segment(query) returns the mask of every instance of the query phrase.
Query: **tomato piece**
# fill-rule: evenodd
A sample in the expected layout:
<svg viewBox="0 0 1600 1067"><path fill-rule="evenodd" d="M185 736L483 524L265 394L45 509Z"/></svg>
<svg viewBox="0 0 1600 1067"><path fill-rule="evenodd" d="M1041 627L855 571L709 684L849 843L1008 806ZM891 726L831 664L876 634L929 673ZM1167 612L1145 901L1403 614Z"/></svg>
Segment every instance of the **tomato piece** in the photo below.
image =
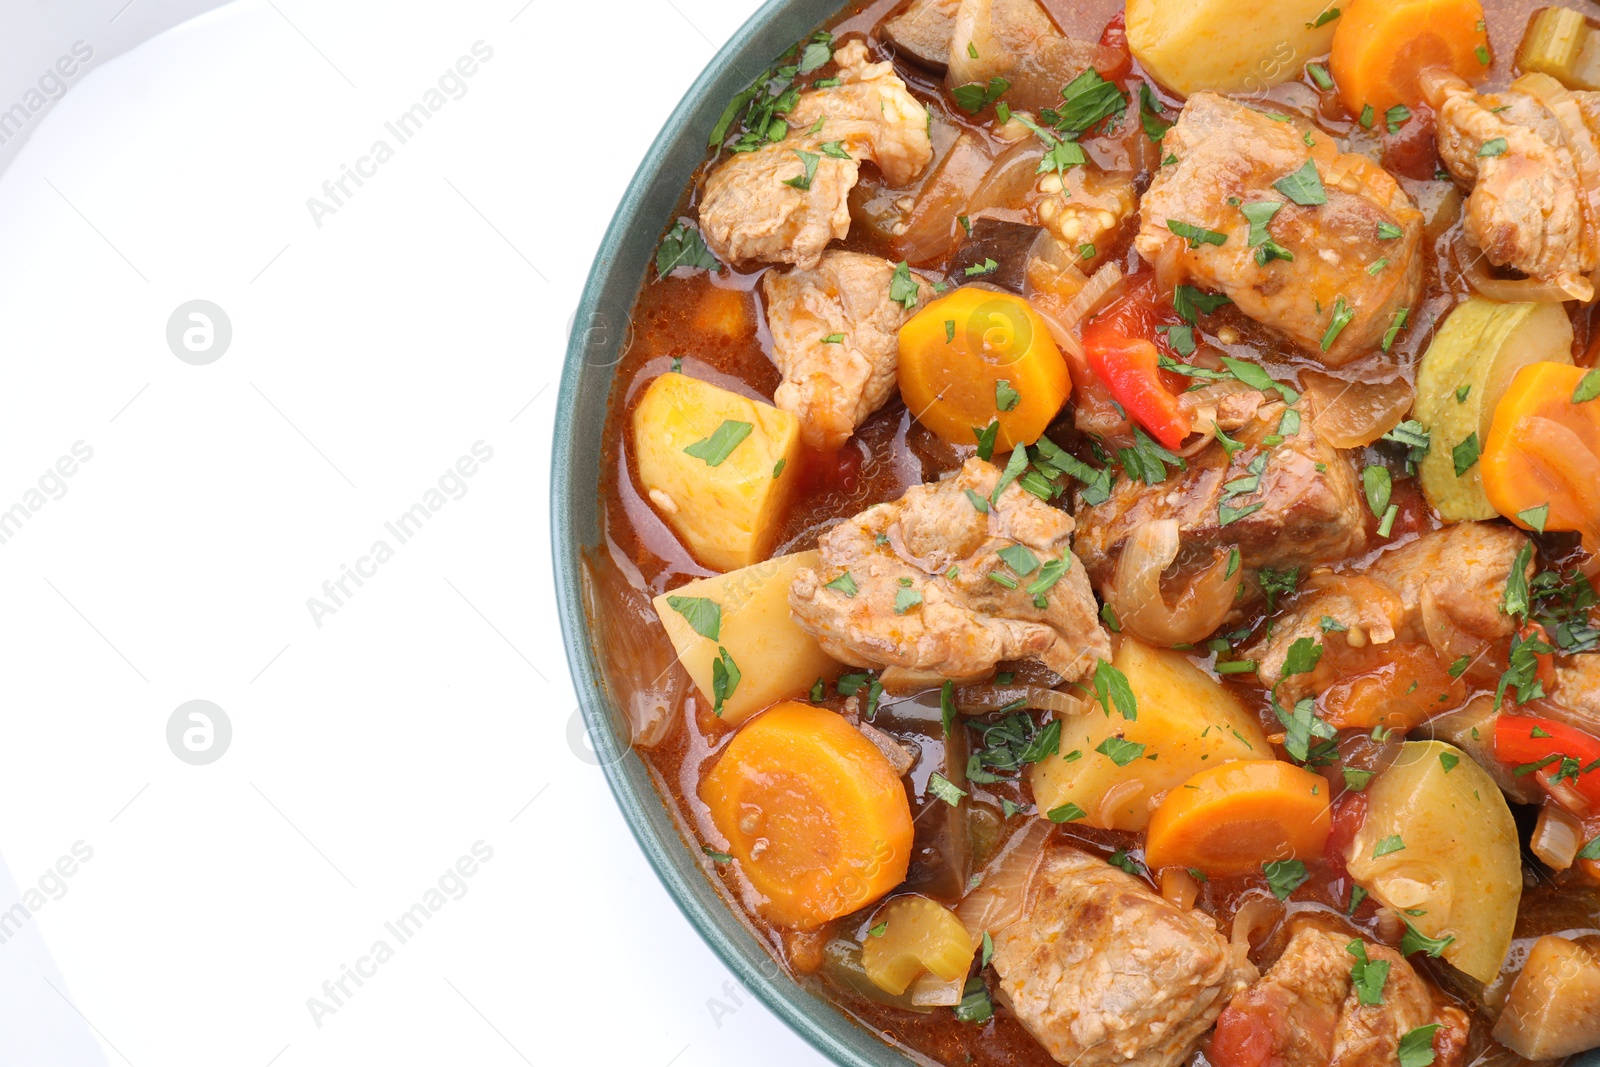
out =
<svg viewBox="0 0 1600 1067"><path fill-rule="evenodd" d="M1324 858L1332 869L1341 876L1347 875L1346 856L1365 819L1367 810L1367 800L1364 793L1347 792L1333 805L1330 830L1324 850Z"/></svg>
<svg viewBox="0 0 1600 1067"><path fill-rule="evenodd" d="M1154 341L1159 317L1150 284L1132 286L1127 294L1083 328L1082 341L1089 368L1133 420L1147 430L1155 440L1168 449L1178 449L1192 428L1192 419L1163 380L1159 365L1160 351Z"/></svg>
<svg viewBox="0 0 1600 1067"><path fill-rule="evenodd" d="M1124 11L1119 10L1106 26L1099 42L1102 48L1116 53L1118 59L1114 65L1099 70L1100 75L1107 80L1119 83L1131 73L1132 62L1131 51L1126 30Z"/></svg>
<svg viewBox="0 0 1600 1067"><path fill-rule="evenodd" d="M1350 649L1333 658L1330 672L1336 676L1318 698L1320 716L1333 727L1369 730L1378 725L1402 732L1409 731L1436 714L1460 706L1467 698L1466 683L1449 675L1431 646L1418 643L1397 642Z"/></svg>
<svg viewBox="0 0 1600 1067"><path fill-rule="evenodd" d="M1530 770L1547 789L1553 789L1551 781L1571 782L1578 793L1593 805L1600 806L1600 740L1583 731L1555 720L1541 717L1501 714L1496 721L1494 736L1494 754L1499 761L1518 767L1537 768Z"/></svg>

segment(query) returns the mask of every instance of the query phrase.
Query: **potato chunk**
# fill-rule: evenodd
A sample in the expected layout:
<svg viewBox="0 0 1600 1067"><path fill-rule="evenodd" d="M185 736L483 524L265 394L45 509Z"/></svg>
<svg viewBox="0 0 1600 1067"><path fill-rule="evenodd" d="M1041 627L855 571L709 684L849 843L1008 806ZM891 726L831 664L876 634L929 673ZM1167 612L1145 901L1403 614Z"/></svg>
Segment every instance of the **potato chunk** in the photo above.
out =
<svg viewBox="0 0 1600 1067"><path fill-rule="evenodd" d="M792 493L800 452L798 420L791 414L679 373L668 373L652 382L634 410L632 424L638 478L649 499L700 563L728 572L761 561L770 551Z"/></svg>
<svg viewBox="0 0 1600 1067"><path fill-rule="evenodd" d="M808 691L819 677L833 679L842 667L823 652L816 639L792 622L787 597L795 572L819 566L818 552L810 551L780 557L712 578L691 582L652 601L683 666L708 702L714 703L713 664L724 650L739 671L739 681L724 701L721 719L734 726L768 706ZM699 630L710 630L714 614L716 639L707 636ZM717 606L713 613L704 601Z"/></svg>
<svg viewBox="0 0 1600 1067"><path fill-rule="evenodd" d="M1041 815L1072 802L1085 813L1083 822L1096 827L1140 832L1146 829L1152 812L1166 793L1202 770L1230 760L1273 759L1273 751L1253 716L1222 686L1178 653L1154 649L1124 638L1112 664L1126 676L1137 703L1137 718L1127 721L1115 708L1107 716L1099 704L1062 724L1059 754L1030 765L1031 786Z"/></svg>
<svg viewBox="0 0 1600 1067"><path fill-rule="evenodd" d="M1404 914L1415 929L1431 939L1451 938L1442 951L1444 960L1483 983L1497 976L1512 940L1522 885L1517 828L1503 796L1488 773L1461 751L1440 741L1405 742L1397 761L1368 786L1368 814L1348 849L1347 864L1352 877L1379 902Z"/></svg>
<svg viewBox="0 0 1600 1067"><path fill-rule="evenodd" d="M1534 943L1523 968L1507 996L1505 1005L1493 1031L1494 1038L1527 1060L1546 1060L1569 1056L1600 1045L1600 938L1589 936L1574 940L1548 934Z"/></svg>
<svg viewBox="0 0 1600 1067"><path fill-rule="evenodd" d="M1163 86L1187 96L1201 90L1258 92L1298 75L1307 60L1329 52L1337 20L1315 24L1330 4L1327 0L1127 0L1126 23L1132 53Z"/></svg>

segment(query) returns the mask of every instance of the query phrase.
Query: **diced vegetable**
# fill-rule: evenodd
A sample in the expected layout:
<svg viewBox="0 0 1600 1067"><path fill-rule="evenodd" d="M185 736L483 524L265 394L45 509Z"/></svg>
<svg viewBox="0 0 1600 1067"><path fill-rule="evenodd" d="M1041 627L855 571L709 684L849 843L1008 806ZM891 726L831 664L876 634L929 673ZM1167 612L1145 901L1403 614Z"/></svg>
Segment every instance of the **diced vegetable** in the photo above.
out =
<svg viewBox="0 0 1600 1067"><path fill-rule="evenodd" d="M1600 90L1600 34L1596 34L1585 17L1575 10L1552 6L1538 11L1530 21L1518 53L1518 67L1525 72L1540 72L1554 77L1568 89L1589 91Z"/></svg>
<svg viewBox="0 0 1600 1067"><path fill-rule="evenodd" d="M1236 875L1258 870L1264 862L1320 856L1330 831L1329 786L1322 776L1288 763L1274 760L1248 760L1208 767L1171 792L1151 816L1146 843L1146 860L1151 867L1197 868L1208 874Z"/></svg>
<svg viewBox="0 0 1600 1067"><path fill-rule="evenodd" d="M645 494L699 562L719 571L729 571L758 562L769 554L800 471L799 423L794 415L677 372L654 379L633 411L632 428L637 476Z"/></svg>
<svg viewBox="0 0 1600 1067"><path fill-rule="evenodd" d="M1158 367L1160 353L1151 339L1155 334L1155 312L1152 286L1136 286L1082 329L1082 345L1090 368L1132 419L1144 427L1156 440L1169 449L1179 449L1192 428L1192 418L1162 381Z"/></svg>
<svg viewBox="0 0 1600 1067"><path fill-rule="evenodd" d="M950 443L971 445L982 430L998 419L995 451L1002 453L1036 441L1070 395L1071 383L1065 363L1044 322L1022 297L971 286L958 289L926 305L903 326L899 334L899 385L906 404L923 424ZM997 385L1004 380L1017 395L1013 404L1003 411Z"/></svg>
<svg viewBox="0 0 1600 1067"><path fill-rule="evenodd" d="M1600 1046L1600 939L1591 935L1573 940L1547 934L1534 943L1524 967L1511 988L1491 1036L1526 1060L1554 1060Z"/></svg>
<svg viewBox="0 0 1600 1067"><path fill-rule="evenodd" d="M806 930L870 904L906 878L914 835L906 789L881 752L838 714L823 708L787 701L747 722L729 743L701 784L700 795L742 874L764 899L759 910L778 925Z"/></svg>
<svg viewBox="0 0 1600 1067"><path fill-rule="evenodd" d="M695 581L655 598L654 606L682 664L708 703L716 700L714 664L725 654L739 668L740 680L722 702L720 718L729 725L738 725L761 709L808 690L818 679L832 680L842 667L823 652L815 637L800 629L789 614L788 591L797 570L819 566L819 553L812 551L779 557L712 578ZM714 629L705 619L715 617Z"/></svg>
<svg viewBox="0 0 1600 1067"><path fill-rule="evenodd" d="M967 85L987 85L993 77L1003 78L1009 85L1003 98L1015 111L1062 107L1062 89L1091 67L1114 77L1124 54L1094 41L1063 36L1038 0L965 0L955 22L948 62L947 84L954 89Z"/></svg>
<svg viewBox="0 0 1600 1067"><path fill-rule="evenodd" d="M1494 778L1501 791L1514 803L1537 804L1545 794L1537 782L1527 775L1515 775L1512 768L1501 763L1494 755L1495 725L1499 717L1492 694L1480 693L1459 709L1429 720L1419 731L1422 736L1443 741L1460 749Z"/></svg>
<svg viewBox="0 0 1600 1067"><path fill-rule="evenodd" d="M1393 641L1384 645L1366 645L1358 649L1339 650L1338 678L1323 691L1319 699L1319 713L1326 722L1339 729L1352 728L1368 730L1379 726L1405 733L1439 713L1460 706L1466 699L1467 687L1461 679L1451 677L1430 644Z"/></svg>
<svg viewBox="0 0 1600 1067"><path fill-rule="evenodd" d="M1201 90L1257 93L1298 75L1307 60L1327 53L1342 4L1325 0L1128 0L1126 11L1127 34L1133 55L1164 86L1185 96Z"/></svg>
<svg viewBox="0 0 1600 1067"><path fill-rule="evenodd" d="M1569 869L1576 860L1577 853L1588 843L1582 821L1552 800L1547 799L1542 806L1529 842L1529 851L1553 871L1560 872Z"/></svg>
<svg viewBox="0 0 1600 1067"><path fill-rule="evenodd" d="M1319 439L1335 448L1355 448L1371 444L1396 427L1411 409L1414 399L1412 384L1400 376L1381 382L1347 381L1322 373L1307 371L1302 376L1306 389L1317 396L1313 426Z"/></svg>
<svg viewBox="0 0 1600 1067"><path fill-rule="evenodd" d="M1111 665L1124 676L1136 702L1135 718L1126 718L1107 683L1109 712L1098 702L1078 716L1063 719L1058 754L1030 765L1030 778L1037 807L1042 815L1074 804L1085 813L1083 823L1102 828L1142 832L1149 823L1153 802L1200 771L1230 760L1271 760L1273 753L1255 718L1219 683L1179 653L1154 649L1130 639L1123 639ZM1096 673L1108 683L1115 680L1103 665Z"/></svg>
<svg viewBox="0 0 1600 1067"><path fill-rule="evenodd" d="M962 243L951 261L949 271L950 275L963 276L970 270L985 283L1021 295L1025 292L1027 270L1035 248L1042 241L1054 241L1041 227L1009 220L984 217L970 221L971 231L967 240Z"/></svg>
<svg viewBox="0 0 1600 1067"><path fill-rule="evenodd" d="M1496 407L1480 462L1485 497L1494 509L1522 528L1544 531L1580 531L1587 547L1596 548L1595 530L1600 518L1600 503L1595 490L1600 483L1600 400L1573 401L1590 371L1563 363L1541 362L1521 367Z"/></svg>
<svg viewBox="0 0 1600 1067"><path fill-rule="evenodd" d="M1522 885L1517 828L1505 800L1489 775L1461 751L1439 741L1405 742L1396 761L1367 786L1367 816L1353 838L1345 860L1352 877L1380 903L1405 915L1407 922L1424 937L1446 941L1438 951L1449 964L1484 983L1493 979L1500 969L1511 942Z"/></svg>
<svg viewBox="0 0 1600 1067"><path fill-rule="evenodd" d="M1531 775L1559 796L1559 788L1567 783L1591 805L1600 806L1600 740L1583 731L1556 720L1532 716L1501 714L1495 723L1494 742L1496 758L1520 776Z"/></svg>
<svg viewBox="0 0 1600 1067"><path fill-rule="evenodd" d="M981 137L969 131L963 131L924 182L904 220L904 229L892 237L892 249L901 259L918 266L940 263L953 251L965 233L957 218L971 211L970 200L994 165Z"/></svg>
<svg viewBox="0 0 1600 1067"><path fill-rule="evenodd" d="M1345 107L1354 116L1369 106L1380 114L1397 105L1416 106L1424 101L1418 75L1427 67L1445 68L1470 81L1479 81L1486 73L1489 41L1480 0L1346 0L1332 40L1330 68Z"/></svg>
<svg viewBox="0 0 1600 1067"><path fill-rule="evenodd" d="M1418 368L1414 416L1431 434L1431 445L1420 466L1421 487L1427 500L1447 522L1491 518L1497 513L1485 494L1477 454L1489 436L1495 408L1520 369L1539 360L1571 364L1572 328L1561 303L1499 304L1474 296L1455 307L1431 343Z"/></svg>
<svg viewBox="0 0 1600 1067"><path fill-rule="evenodd" d="M883 32L897 52L930 69L942 71L948 64L957 11L961 0L913 0L909 7L883 23Z"/></svg>
<svg viewBox="0 0 1600 1067"><path fill-rule="evenodd" d="M873 929L882 928L881 932L867 936L862 949L862 965L869 979L882 990L893 995L900 995L920 974L931 973L946 982L964 978L972 961L975 948L965 926L952 911L926 897L905 894L893 899L872 917Z"/></svg>

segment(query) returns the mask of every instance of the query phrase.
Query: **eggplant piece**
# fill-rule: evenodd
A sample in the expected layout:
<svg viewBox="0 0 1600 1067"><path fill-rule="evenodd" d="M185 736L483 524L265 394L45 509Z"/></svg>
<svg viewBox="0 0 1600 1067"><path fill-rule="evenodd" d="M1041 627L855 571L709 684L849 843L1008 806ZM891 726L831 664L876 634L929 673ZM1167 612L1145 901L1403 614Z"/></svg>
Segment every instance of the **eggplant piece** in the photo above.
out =
<svg viewBox="0 0 1600 1067"><path fill-rule="evenodd" d="M942 74L948 67L951 47L960 0L914 0L908 7L882 24L882 32L896 53L924 67Z"/></svg>
<svg viewBox="0 0 1600 1067"><path fill-rule="evenodd" d="M952 284L958 285L970 281L980 281L1021 295L1024 291L1028 264L1039 241L1050 237L1042 227L997 218L983 217L971 220L971 235L957 251L951 263L950 273ZM991 260L996 265L992 271L979 273Z"/></svg>

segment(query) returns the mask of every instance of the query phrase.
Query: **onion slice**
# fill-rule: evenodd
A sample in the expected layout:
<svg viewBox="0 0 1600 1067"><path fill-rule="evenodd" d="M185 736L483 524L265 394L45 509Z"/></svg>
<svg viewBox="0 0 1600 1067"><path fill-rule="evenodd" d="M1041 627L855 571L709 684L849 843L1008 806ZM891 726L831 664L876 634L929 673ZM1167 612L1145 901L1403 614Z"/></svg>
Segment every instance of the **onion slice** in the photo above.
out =
<svg viewBox="0 0 1600 1067"><path fill-rule="evenodd" d="M1398 376L1382 382L1346 381L1323 373L1307 371L1303 376L1308 391L1314 395L1316 414L1313 419L1313 426L1319 439L1337 448L1355 448L1369 445L1394 429L1411 409L1414 399L1414 389L1406 379Z"/></svg>
<svg viewBox="0 0 1600 1067"><path fill-rule="evenodd" d="M962 900L956 909L956 915L966 926L975 948L981 944L985 932L993 936L1019 920L1025 907L1029 886L1043 856L1043 847L1053 828L1052 823L1036 817L1024 828L1016 832L984 869L980 884Z"/></svg>
<svg viewBox="0 0 1600 1067"><path fill-rule="evenodd" d="M1172 518L1143 523L1124 544L1112 580L1101 589L1105 601L1111 605L1123 630L1148 643L1164 646L1198 642L1217 629L1232 607L1242 578L1243 567L1235 567L1231 576L1226 574L1229 553L1218 551L1211 565L1193 579L1174 607L1166 601L1161 577L1177 558L1180 545L1179 523Z"/></svg>

